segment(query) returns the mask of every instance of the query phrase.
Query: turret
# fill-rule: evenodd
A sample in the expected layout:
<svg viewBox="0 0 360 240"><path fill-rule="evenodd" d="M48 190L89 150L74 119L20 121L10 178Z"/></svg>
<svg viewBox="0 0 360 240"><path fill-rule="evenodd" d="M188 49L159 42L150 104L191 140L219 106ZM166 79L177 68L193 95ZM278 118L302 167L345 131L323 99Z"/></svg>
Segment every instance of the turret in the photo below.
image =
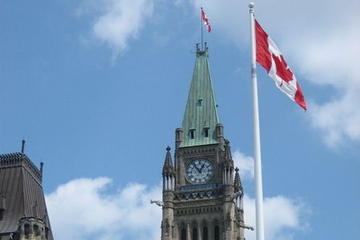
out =
<svg viewBox="0 0 360 240"><path fill-rule="evenodd" d="M170 150L172 149L168 146L166 149L166 155L163 167L162 176L163 174L163 190L166 191L173 191L175 188L175 173L172 160Z"/></svg>
<svg viewBox="0 0 360 240"><path fill-rule="evenodd" d="M230 146L230 144L228 140L225 140L225 159L223 163L223 181L224 185L232 185L233 181L233 172L234 168L233 163Z"/></svg>
<svg viewBox="0 0 360 240"><path fill-rule="evenodd" d="M234 193L236 196L235 201L236 205L239 210L243 211L243 193L244 195L243 189L240 178L239 172L239 168L236 167L235 170L234 188Z"/></svg>
<svg viewBox="0 0 360 240"><path fill-rule="evenodd" d="M15 238L19 240L46 240L48 239L47 234L48 230L45 223L42 219L34 217L24 217L19 220L19 228Z"/></svg>
<svg viewBox="0 0 360 240"><path fill-rule="evenodd" d="M169 145L166 149L166 155L163 167L162 175L163 177L163 219L161 225L161 240L171 240L174 233L174 220L173 222L174 216L173 205L175 185L175 173L171 155L170 149Z"/></svg>
<svg viewBox="0 0 360 240"><path fill-rule="evenodd" d="M183 129L181 128L177 128L175 134L175 143L177 149L179 147L183 140Z"/></svg>
<svg viewBox="0 0 360 240"><path fill-rule="evenodd" d="M215 130L216 136L217 141L223 146L225 142L224 139L224 128L222 124L221 123L217 123L216 126Z"/></svg>

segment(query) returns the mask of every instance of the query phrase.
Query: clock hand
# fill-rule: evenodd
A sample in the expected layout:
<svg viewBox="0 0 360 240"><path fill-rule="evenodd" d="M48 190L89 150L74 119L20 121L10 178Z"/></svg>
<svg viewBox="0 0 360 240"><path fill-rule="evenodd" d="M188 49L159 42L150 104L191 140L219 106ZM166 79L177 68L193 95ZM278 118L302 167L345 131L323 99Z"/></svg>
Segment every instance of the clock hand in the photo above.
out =
<svg viewBox="0 0 360 240"><path fill-rule="evenodd" d="M205 165L205 163L201 166L200 171L201 172Z"/></svg>
<svg viewBox="0 0 360 240"><path fill-rule="evenodd" d="M201 169L200 169L195 165L194 164L195 169L200 173L201 173Z"/></svg>

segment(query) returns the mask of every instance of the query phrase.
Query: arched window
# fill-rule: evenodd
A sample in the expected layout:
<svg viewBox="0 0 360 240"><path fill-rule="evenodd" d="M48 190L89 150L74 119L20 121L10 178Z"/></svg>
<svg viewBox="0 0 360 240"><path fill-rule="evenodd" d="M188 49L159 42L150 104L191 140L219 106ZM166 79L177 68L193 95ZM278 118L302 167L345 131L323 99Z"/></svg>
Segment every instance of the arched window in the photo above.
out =
<svg viewBox="0 0 360 240"><path fill-rule="evenodd" d="M220 240L220 235L219 226L216 225L214 229L214 240Z"/></svg>
<svg viewBox="0 0 360 240"><path fill-rule="evenodd" d="M40 236L40 230L39 226L35 224L33 227L35 235L38 236Z"/></svg>
<svg viewBox="0 0 360 240"><path fill-rule="evenodd" d="M192 240L198 240L198 229L195 227L194 226L192 233Z"/></svg>
<svg viewBox="0 0 360 240"><path fill-rule="evenodd" d="M24 232L26 237L28 237L30 233L30 225L29 224L25 224L24 227Z"/></svg>
<svg viewBox="0 0 360 240"><path fill-rule="evenodd" d="M0 221L3 220L4 216L5 209L0 208Z"/></svg>
<svg viewBox="0 0 360 240"><path fill-rule="evenodd" d="M208 229L205 225L205 227L203 227L203 240L208 240Z"/></svg>
<svg viewBox="0 0 360 240"><path fill-rule="evenodd" d="M209 128L207 127L205 128L204 129L204 135L205 137L209 137Z"/></svg>
<svg viewBox="0 0 360 240"><path fill-rule="evenodd" d="M195 137L195 129L190 129L189 132L190 139L194 139Z"/></svg>
<svg viewBox="0 0 360 240"><path fill-rule="evenodd" d="M187 240L186 235L186 229L184 228L182 228L181 233L181 240Z"/></svg>

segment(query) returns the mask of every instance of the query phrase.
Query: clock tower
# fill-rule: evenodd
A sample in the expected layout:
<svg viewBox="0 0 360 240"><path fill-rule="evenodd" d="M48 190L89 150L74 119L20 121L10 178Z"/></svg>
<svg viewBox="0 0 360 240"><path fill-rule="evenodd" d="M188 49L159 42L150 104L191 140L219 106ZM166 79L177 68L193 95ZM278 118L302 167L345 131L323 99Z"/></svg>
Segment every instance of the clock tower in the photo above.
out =
<svg viewBox="0 0 360 240"><path fill-rule="evenodd" d="M243 191L238 170L234 168L230 147L230 142L224 138L224 128L219 119L210 73L208 59L208 48L200 49L197 46L195 65L191 85L181 128L176 129L175 140L174 163L173 161L170 146L166 150L166 155L162 173L163 177L163 204L162 208L163 214L161 228L161 240L243 240L244 236L243 207L242 208Z"/></svg>

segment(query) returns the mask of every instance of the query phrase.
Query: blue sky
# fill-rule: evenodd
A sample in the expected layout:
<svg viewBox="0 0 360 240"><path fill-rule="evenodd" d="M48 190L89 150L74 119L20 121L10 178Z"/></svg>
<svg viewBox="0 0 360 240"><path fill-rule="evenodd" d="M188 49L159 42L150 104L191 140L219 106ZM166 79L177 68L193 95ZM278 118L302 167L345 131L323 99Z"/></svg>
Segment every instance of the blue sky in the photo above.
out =
<svg viewBox="0 0 360 240"><path fill-rule="evenodd" d="M68 0L34 1L2 0L0 5L0 108L2 115L0 122L0 153L19 152L21 139L27 139L26 152L35 163L45 162L44 184L53 230L57 239L91 240L122 239L159 239L160 209L148 204L149 199L160 198L161 170L167 145L174 146L174 129L180 127L190 84L195 56L195 43L199 42L199 2L186 0L102 0L72 1ZM305 112L278 90L260 67L258 69L265 206L267 210L266 225L268 239L346 239L359 235L360 159L360 98L359 43L359 1L349 0L345 5L341 0L305 2L279 1L257 1L256 14L259 21L282 51L301 85L310 109ZM251 176L252 164L252 124L251 91L249 68L249 26L247 2L210 0L202 1L214 31L205 35L209 48L211 69L220 118L225 127L225 135L231 142L234 157L241 170L246 192L247 219L250 225L253 221L254 184Z"/></svg>

